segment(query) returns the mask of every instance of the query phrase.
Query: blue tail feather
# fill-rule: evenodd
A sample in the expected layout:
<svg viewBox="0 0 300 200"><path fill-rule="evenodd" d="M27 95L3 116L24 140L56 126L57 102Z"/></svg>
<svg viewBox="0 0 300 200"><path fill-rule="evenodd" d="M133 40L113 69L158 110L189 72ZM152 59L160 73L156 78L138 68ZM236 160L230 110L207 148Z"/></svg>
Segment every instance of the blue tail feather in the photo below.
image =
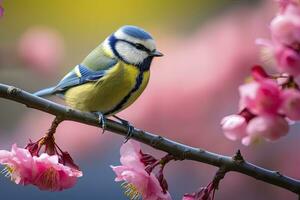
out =
<svg viewBox="0 0 300 200"><path fill-rule="evenodd" d="M43 97L53 95L53 94L55 87L54 85L54 87L46 88L36 92L32 95L35 95L41 97Z"/></svg>

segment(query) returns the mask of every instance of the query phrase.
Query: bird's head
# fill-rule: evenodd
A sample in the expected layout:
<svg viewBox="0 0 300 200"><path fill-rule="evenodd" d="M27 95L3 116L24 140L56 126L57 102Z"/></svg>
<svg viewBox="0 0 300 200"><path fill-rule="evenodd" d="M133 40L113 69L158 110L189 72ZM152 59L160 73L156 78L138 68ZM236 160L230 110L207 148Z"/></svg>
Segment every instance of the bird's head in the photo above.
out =
<svg viewBox="0 0 300 200"><path fill-rule="evenodd" d="M126 63L134 65L140 67L145 68L149 68L153 57L158 57L164 55L159 52L156 49L155 43L151 35L139 27L126 25L120 28L114 33L109 37L107 39L107 45L115 56Z"/></svg>

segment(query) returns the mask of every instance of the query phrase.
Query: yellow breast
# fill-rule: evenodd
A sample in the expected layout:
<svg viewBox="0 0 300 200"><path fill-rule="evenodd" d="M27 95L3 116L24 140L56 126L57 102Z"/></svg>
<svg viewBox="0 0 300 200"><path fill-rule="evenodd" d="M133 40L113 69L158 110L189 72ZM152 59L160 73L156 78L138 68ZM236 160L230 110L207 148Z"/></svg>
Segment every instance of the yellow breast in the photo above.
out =
<svg viewBox="0 0 300 200"><path fill-rule="evenodd" d="M106 75L97 82L95 83L88 83L78 86L72 88L68 90L65 94L65 100L68 105L75 108L83 111L100 112L104 113L106 115L111 115L116 113L124 109L130 105L138 98L145 88L149 80L150 75L149 71L141 72L137 67L120 62L107 71Z"/></svg>

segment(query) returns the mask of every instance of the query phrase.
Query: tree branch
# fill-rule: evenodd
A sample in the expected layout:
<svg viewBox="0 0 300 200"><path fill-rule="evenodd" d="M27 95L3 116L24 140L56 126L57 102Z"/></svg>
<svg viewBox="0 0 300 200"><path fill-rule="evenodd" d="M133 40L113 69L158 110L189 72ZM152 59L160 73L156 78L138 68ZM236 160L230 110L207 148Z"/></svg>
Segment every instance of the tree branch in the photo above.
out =
<svg viewBox="0 0 300 200"><path fill-rule="evenodd" d="M272 171L255 165L249 162L245 161L239 151L235 154L234 158L214 153L198 148L188 146L157 135L135 128L132 132L132 138L150 146L168 153L179 159L193 160L215 166L221 168L226 169L226 172L233 171L241 173L273 185L286 189L299 195L300 193L300 181L281 174L277 171ZM70 120L94 126L101 127L97 116L91 113L79 111L50 101L33 95L27 92L12 86L9 86L4 84L0 84L0 97L21 103L28 107L40 110L56 116L57 117L62 120ZM107 119L106 122L106 130L125 136L127 135L127 127L117 122Z"/></svg>

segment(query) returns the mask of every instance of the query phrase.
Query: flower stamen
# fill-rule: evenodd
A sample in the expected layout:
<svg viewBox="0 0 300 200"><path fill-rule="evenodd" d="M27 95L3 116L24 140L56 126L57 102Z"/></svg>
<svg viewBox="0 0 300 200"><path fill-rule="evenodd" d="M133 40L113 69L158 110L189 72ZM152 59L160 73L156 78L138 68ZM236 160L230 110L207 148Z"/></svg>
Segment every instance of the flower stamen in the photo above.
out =
<svg viewBox="0 0 300 200"><path fill-rule="evenodd" d="M141 195L137 189L135 185L134 187L134 185L127 182L123 182L121 185L121 186L124 190L124 194L128 197L129 197L130 200L136 200L141 199Z"/></svg>
<svg viewBox="0 0 300 200"><path fill-rule="evenodd" d="M47 188L52 188L50 189L54 190L56 185L58 184L57 181L58 181L57 178L57 171L52 167L51 167L45 171L41 176L41 180L42 180L40 184L41 185L42 185Z"/></svg>
<svg viewBox="0 0 300 200"><path fill-rule="evenodd" d="M13 171L14 173L14 168L7 165L5 165L4 169L2 169L0 173L4 174L5 177L12 177Z"/></svg>

